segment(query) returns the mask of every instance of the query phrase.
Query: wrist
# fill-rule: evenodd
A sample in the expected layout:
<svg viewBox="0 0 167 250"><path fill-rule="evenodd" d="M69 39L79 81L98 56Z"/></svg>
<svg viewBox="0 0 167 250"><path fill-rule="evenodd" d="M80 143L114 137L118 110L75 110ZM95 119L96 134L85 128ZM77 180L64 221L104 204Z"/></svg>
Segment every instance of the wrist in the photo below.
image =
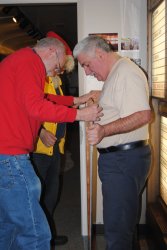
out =
<svg viewBox="0 0 167 250"><path fill-rule="evenodd" d="M103 137L106 137L106 132L105 127L106 126L102 125L101 126L103 130Z"/></svg>
<svg viewBox="0 0 167 250"><path fill-rule="evenodd" d="M45 131L45 129L42 124L38 132L39 137L40 135L41 134L44 129Z"/></svg>
<svg viewBox="0 0 167 250"><path fill-rule="evenodd" d="M74 97L73 100L73 105L79 104L78 103L78 97Z"/></svg>
<svg viewBox="0 0 167 250"><path fill-rule="evenodd" d="M77 109L76 116L75 120L77 121L81 120L80 111L81 110Z"/></svg>

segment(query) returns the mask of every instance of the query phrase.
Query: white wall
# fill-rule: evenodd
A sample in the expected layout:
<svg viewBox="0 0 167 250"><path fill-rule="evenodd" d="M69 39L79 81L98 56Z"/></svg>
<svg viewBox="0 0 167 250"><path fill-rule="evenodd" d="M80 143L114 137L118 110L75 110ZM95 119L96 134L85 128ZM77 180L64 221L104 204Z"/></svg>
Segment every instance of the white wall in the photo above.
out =
<svg viewBox="0 0 167 250"><path fill-rule="evenodd" d="M40 3L38 4L43 3L47 4L52 3L70 3L77 2L77 0L48 0L50 1L42 0L0 0L0 4L21 4L19 3L24 4L28 4L26 3L31 4L36 4Z"/></svg>
<svg viewBox="0 0 167 250"><path fill-rule="evenodd" d="M120 40L120 35L122 31L121 26L121 8L123 3L136 0L75 0L48 0L50 1L42 0L0 0L0 3L6 4L9 3L13 4L26 3L31 3L35 4L40 3L63 3L78 2L78 40L82 39L90 33L118 33ZM81 150L82 154L81 161L81 184L82 216L82 235L87 235L87 220L86 207L87 209L86 200L86 171L85 164L86 166L85 157L85 130L84 123L80 123ZM146 28L147 24L146 12L147 6L147 0L140 0L143 7L141 12L140 27L140 35L141 39L140 48L142 61L142 65L146 68L147 42L146 43L147 36L147 32ZM89 91L91 89L97 89L101 88L102 84L97 82L95 79L89 78L85 76L83 70L79 69L79 93L82 94ZM98 192L97 223L102 223L102 203L101 190L99 180L98 183ZM143 213L143 223L144 221L144 214L145 210ZM145 196L143 199L145 205ZM134 22L134 20L131 21Z"/></svg>

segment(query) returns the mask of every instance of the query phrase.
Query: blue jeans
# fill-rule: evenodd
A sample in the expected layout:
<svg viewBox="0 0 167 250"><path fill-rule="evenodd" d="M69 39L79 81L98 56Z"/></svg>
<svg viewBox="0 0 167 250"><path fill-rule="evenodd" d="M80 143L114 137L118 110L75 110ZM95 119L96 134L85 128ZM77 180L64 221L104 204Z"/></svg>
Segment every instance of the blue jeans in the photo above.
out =
<svg viewBox="0 0 167 250"><path fill-rule="evenodd" d="M59 188L60 168L60 155L58 143L56 142L54 146L54 151L52 156L44 155L46 154L33 153L32 156L32 160L34 167L35 170L37 174L41 180L42 186L41 205L43 208L47 217L50 227L52 235L52 239L56 237L56 228L54 220L54 213L56 206L58 198Z"/></svg>
<svg viewBox="0 0 167 250"><path fill-rule="evenodd" d="M5 250L50 250L50 230L44 213L39 203L40 196L41 190L41 185L39 180L34 171L32 166L28 155L17 155L13 156L9 155L0 155L0 249Z"/></svg>
<svg viewBox="0 0 167 250"><path fill-rule="evenodd" d="M132 243L136 225L138 223L139 201L139 197L147 179L150 167L151 157L150 146L145 146L143 147L129 150L125 151L120 151L109 153L100 154L99 159L99 176L102 183L103 205L104 231L105 236L107 244L107 250L132 250Z"/></svg>

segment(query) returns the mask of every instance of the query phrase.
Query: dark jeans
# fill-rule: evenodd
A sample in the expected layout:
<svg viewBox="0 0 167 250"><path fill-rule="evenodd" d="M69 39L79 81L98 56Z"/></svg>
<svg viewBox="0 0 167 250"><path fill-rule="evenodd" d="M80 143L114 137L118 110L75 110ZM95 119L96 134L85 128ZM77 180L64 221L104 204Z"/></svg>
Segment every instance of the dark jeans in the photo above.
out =
<svg viewBox="0 0 167 250"><path fill-rule="evenodd" d="M105 236L107 244L107 250L132 250L132 243L136 225L138 220L139 197L147 179L150 167L151 157L151 152L149 146L145 146L143 147L125 151L120 151L109 153L104 154L100 154L99 159L99 176L102 182L103 206L104 228L105 232Z"/></svg>
<svg viewBox="0 0 167 250"><path fill-rule="evenodd" d="M28 250L50 250L50 240L51 236L49 226L45 215L39 203L40 196L41 192L41 185L39 179L36 175L32 166L29 155L0 155L0 250L17 250L21 249Z"/></svg>
<svg viewBox="0 0 167 250"><path fill-rule="evenodd" d="M56 205L58 197L59 187L60 164L60 155L58 147L58 143L57 142L54 146L54 151L52 156L45 155L43 154L33 153L32 155L32 159L34 167L41 181L42 185L42 187L41 204L46 214L50 226L53 239L56 235L56 230L53 215L54 217L54 212Z"/></svg>

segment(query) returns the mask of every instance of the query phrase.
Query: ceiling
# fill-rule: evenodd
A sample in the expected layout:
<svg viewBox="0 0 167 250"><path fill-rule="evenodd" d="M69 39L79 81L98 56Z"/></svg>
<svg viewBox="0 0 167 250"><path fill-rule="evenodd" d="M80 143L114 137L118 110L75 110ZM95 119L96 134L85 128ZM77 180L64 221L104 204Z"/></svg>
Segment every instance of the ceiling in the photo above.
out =
<svg viewBox="0 0 167 250"><path fill-rule="evenodd" d="M43 4L27 5L23 4L17 5L0 5L0 55L5 55L10 53L22 47L31 46L39 39L45 36L47 32L51 30L55 32L61 36L69 45L72 50L77 41L77 7L75 2L70 4ZM14 23L12 19L13 16L18 18L18 23Z"/></svg>

